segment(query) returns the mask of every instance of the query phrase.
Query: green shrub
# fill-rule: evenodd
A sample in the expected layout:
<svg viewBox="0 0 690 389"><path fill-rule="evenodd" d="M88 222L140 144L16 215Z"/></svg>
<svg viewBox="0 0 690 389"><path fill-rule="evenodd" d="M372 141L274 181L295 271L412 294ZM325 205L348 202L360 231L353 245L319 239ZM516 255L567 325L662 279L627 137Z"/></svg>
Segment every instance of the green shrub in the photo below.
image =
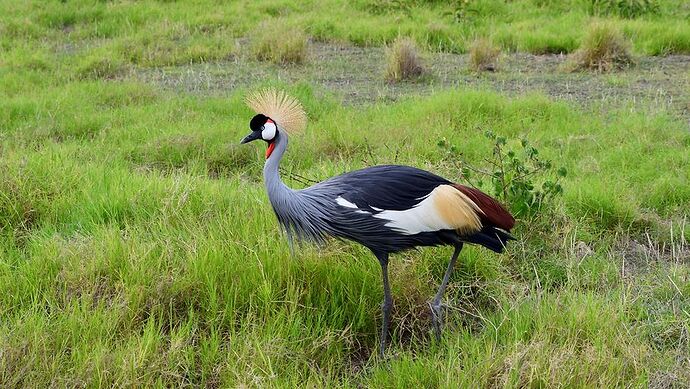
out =
<svg viewBox="0 0 690 389"><path fill-rule="evenodd" d="M462 176L475 187L484 187L484 180L488 179L493 189L492 194L504 204L509 205L515 216L522 216L531 215L543 208L544 204L550 204L558 196L562 195L563 189L560 182L567 174L566 168L556 168L550 160L540 159L538 150L530 144L527 139L511 140L495 134L491 131L487 131L485 135L493 144L493 152L491 157L486 160L488 165L484 167L475 167L463 160ZM457 157L457 147L449 143L446 139L442 139L438 145Z"/></svg>

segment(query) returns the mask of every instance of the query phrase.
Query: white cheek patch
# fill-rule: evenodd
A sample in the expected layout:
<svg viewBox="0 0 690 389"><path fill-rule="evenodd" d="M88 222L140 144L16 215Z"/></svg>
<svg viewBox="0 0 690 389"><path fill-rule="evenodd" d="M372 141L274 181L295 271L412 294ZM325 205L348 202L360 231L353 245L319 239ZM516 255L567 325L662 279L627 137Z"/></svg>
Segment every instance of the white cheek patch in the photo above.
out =
<svg viewBox="0 0 690 389"><path fill-rule="evenodd" d="M264 125L264 129L262 131L262 138L265 140L271 140L275 137L276 131L276 126L273 122L268 122Z"/></svg>

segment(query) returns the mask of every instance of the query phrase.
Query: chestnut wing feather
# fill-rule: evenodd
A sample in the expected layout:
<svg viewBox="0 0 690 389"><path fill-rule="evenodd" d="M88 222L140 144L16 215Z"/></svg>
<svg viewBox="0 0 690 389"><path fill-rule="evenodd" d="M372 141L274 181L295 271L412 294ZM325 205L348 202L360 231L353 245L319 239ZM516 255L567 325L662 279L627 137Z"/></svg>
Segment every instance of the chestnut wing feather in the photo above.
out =
<svg viewBox="0 0 690 389"><path fill-rule="evenodd" d="M458 184L454 184L454 187L463 193L477 205L481 210L483 214L480 213L480 219L484 225L488 224L502 229L509 232L514 227L515 221L514 217L495 199L477 189Z"/></svg>

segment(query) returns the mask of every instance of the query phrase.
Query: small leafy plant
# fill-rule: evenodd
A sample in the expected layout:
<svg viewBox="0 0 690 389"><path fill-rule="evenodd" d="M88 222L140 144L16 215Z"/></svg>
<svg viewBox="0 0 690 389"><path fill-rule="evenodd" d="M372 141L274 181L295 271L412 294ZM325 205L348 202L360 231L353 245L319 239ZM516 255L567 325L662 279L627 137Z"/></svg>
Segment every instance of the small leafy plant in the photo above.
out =
<svg viewBox="0 0 690 389"><path fill-rule="evenodd" d="M560 182L568 173L564 167L556 168L550 160L540 159L538 150L524 137L518 141L509 140L505 137L497 135L491 131L487 131L485 135L493 144L493 151L490 158L485 159L486 167L480 168L463 161L461 167L463 177L472 185L476 187L483 187L487 179L493 190L493 195L505 204L509 205L514 213L518 216L530 215L541 209L563 193L563 189ZM457 147L451 144L445 138L437 143L457 160Z"/></svg>
<svg viewBox="0 0 690 389"><path fill-rule="evenodd" d="M444 14L446 15L450 15L456 23L465 23L469 21L474 17L478 16L478 12L473 8L475 1L469 0L457 0L452 4L453 10Z"/></svg>

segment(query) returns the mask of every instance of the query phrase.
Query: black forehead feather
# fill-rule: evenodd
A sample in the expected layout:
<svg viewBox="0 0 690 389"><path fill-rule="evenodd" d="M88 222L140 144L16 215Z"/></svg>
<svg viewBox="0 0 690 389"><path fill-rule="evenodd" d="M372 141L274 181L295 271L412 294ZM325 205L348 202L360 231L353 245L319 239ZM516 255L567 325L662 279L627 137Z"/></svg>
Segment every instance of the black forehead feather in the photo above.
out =
<svg viewBox="0 0 690 389"><path fill-rule="evenodd" d="M257 114L251 119L250 124L250 129L253 131L257 131L261 130L261 127L265 124L268 119L268 117L262 114Z"/></svg>

